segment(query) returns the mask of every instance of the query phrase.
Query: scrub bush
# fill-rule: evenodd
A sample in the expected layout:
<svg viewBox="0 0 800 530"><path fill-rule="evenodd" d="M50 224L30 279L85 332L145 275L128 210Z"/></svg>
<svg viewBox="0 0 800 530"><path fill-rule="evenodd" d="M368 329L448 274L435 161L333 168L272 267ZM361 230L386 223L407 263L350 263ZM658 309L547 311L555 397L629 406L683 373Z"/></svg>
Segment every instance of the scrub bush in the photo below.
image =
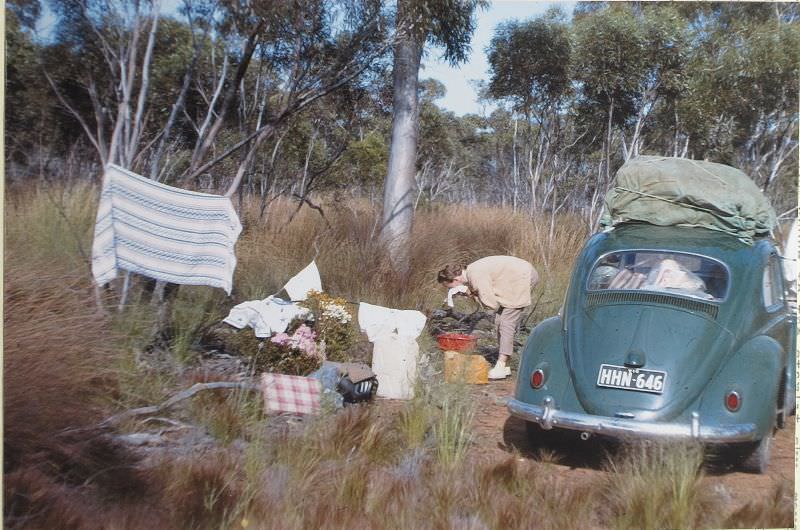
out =
<svg viewBox="0 0 800 530"><path fill-rule="evenodd" d="M350 353L355 341L355 331L353 327L353 316L347 308L347 301L341 298L333 297L323 293L310 291L307 300L298 304L310 310L313 315L314 329L317 334L320 346L328 360L339 362L346 362L352 360Z"/></svg>
<svg viewBox="0 0 800 530"><path fill-rule="evenodd" d="M290 335L286 333L277 334L271 338L263 339L257 338L252 329L246 328L228 335L225 348L246 358L254 373L267 372L304 376L320 368L322 361L321 353L314 342L312 330L303 324L297 327Z"/></svg>

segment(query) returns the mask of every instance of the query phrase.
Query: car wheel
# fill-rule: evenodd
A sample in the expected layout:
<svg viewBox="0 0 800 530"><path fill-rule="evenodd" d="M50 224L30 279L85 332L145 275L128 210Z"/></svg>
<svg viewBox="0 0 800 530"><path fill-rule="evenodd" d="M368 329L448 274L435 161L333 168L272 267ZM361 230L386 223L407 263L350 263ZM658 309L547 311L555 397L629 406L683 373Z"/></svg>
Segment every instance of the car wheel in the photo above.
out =
<svg viewBox="0 0 800 530"><path fill-rule="evenodd" d="M762 474L767 471L771 453L771 445L772 435L770 433L757 442L743 444L741 455L742 460L739 466L742 471L749 473Z"/></svg>

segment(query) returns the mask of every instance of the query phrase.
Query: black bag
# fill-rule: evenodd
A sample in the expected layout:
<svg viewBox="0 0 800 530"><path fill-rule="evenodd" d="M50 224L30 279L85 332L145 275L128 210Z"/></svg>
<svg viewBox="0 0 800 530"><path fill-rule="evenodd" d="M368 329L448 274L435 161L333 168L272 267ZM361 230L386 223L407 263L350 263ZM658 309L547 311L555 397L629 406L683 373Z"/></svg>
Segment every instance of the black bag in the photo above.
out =
<svg viewBox="0 0 800 530"><path fill-rule="evenodd" d="M353 383L348 376L344 376L338 381L337 390L343 397L346 403L357 403L373 399L377 391L378 385L377 378L373 377L362 380L357 383Z"/></svg>

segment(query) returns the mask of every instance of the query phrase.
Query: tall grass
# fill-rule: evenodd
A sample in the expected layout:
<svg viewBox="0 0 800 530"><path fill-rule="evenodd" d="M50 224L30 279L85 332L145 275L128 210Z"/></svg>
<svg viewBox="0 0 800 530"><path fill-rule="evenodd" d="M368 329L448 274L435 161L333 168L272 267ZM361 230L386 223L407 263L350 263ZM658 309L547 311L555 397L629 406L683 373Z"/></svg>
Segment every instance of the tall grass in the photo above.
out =
<svg viewBox="0 0 800 530"><path fill-rule="evenodd" d="M87 425L99 417L101 398L114 389L114 373L109 369L118 353L113 348L113 335L109 330L108 321L93 310L93 299L83 279L78 275L58 270L58 264L46 269L24 266L13 259L7 259L5 269L4 302L4 452L6 465L16 466L20 457L59 430L69 427Z"/></svg>
<svg viewBox="0 0 800 530"><path fill-rule="evenodd" d="M609 462L610 471L606 494L614 527L622 529L681 528L695 528L706 522L713 501L701 485L703 458L703 447L699 444L637 444L629 447L619 463Z"/></svg>
<svg viewBox="0 0 800 530"><path fill-rule="evenodd" d="M135 281L127 308L117 315L115 291L103 294L110 316L97 313L87 257L90 248L96 190L78 185L68 189L33 189L7 197L6 212L4 398L6 524L22 528L392 528L644 528L791 524L792 506L785 486L733 513L700 484L698 453L682 448L633 449L604 474L579 484L565 481L547 458L525 459L514 453L497 462L482 457L471 442L474 407L465 388L420 378L415 399L402 403L383 401L297 422L263 417L259 401L247 392L199 395L177 413L213 438L212 448L179 447L176 451L140 461L103 432L73 429L91 426L115 408L160 404L173 389L214 376L186 370L196 361L205 335L236 302L271 295L314 257L318 262L326 292L352 300L427 310L440 306L445 294L435 282L435 272L450 261L466 262L489 254L512 254L530 260L542 274L533 321L555 313L561 302L570 266L586 234L580 221L560 216L552 245L544 249L527 217L494 208L436 205L417 212L411 246L412 269L406 279L393 271L377 238L379 211L364 201L320 201L330 225L316 212L305 208L292 217L295 204L275 200L265 223L258 220L257 204L245 203L233 298L204 287L181 288L173 303L164 343L150 343L154 313L144 281Z"/></svg>
<svg viewBox="0 0 800 530"><path fill-rule="evenodd" d="M539 268L542 278L540 290L545 293L538 309L542 315L552 315L558 310L568 277L566 273L586 234L579 220L565 216L560 221L550 261L559 263L550 271L546 270L539 250L533 239L533 224L525 215L491 207L469 208L457 205L440 205L420 210L416 214L410 246L411 266L409 276L405 279L393 271L384 248L379 244L380 209L362 201L351 199L347 202L321 201L330 225L314 210L304 209L292 217L296 205L286 201L274 201L267 224L259 222L256 204L246 204L242 216L246 229L237 248L238 262L236 277L237 294L245 299L277 292L286 281L316 256L325 290L353 301L363 301L396 307L425 309L440 306L445 295L436 281L436 272L449 262L468 262L487 255L512 254L528 260Z"/></svg>
<svg viewBox="0 0 800 530"><path fill-rule="evenodd" d="M121 341L107 316L97 311L87 263L81 253L88 249L93 213L87 187L71 192L55 189L38 192L31 201L14 198L7 204L6 245L4 268L4 349L3 353L4 413L4 485L6 522L15 527L87 528L99 520L97 499L113 498L114 502L140 494L144 486L135 468L137 457L94 426L106 414L108 399L117 396L117 375L113 367L120 361L121 353L115 346Z"/></svg>

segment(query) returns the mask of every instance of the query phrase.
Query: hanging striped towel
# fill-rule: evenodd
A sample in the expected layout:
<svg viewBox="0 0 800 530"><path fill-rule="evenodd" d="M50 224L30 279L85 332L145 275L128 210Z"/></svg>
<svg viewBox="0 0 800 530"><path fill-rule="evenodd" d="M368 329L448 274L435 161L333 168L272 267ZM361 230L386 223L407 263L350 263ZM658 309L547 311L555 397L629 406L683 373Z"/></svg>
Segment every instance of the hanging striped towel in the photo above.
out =
<svg viewBox="0 0 800 530"><path fill-rule="evenodd" d="M230 294L236 261L234 247L242 227L229 198L215 195L182 190L148 179L115 165L107 165L97 213L92 252L92 271L97 284L102 285L114 279L119 268L171 283L220 287Z"/></svg>

